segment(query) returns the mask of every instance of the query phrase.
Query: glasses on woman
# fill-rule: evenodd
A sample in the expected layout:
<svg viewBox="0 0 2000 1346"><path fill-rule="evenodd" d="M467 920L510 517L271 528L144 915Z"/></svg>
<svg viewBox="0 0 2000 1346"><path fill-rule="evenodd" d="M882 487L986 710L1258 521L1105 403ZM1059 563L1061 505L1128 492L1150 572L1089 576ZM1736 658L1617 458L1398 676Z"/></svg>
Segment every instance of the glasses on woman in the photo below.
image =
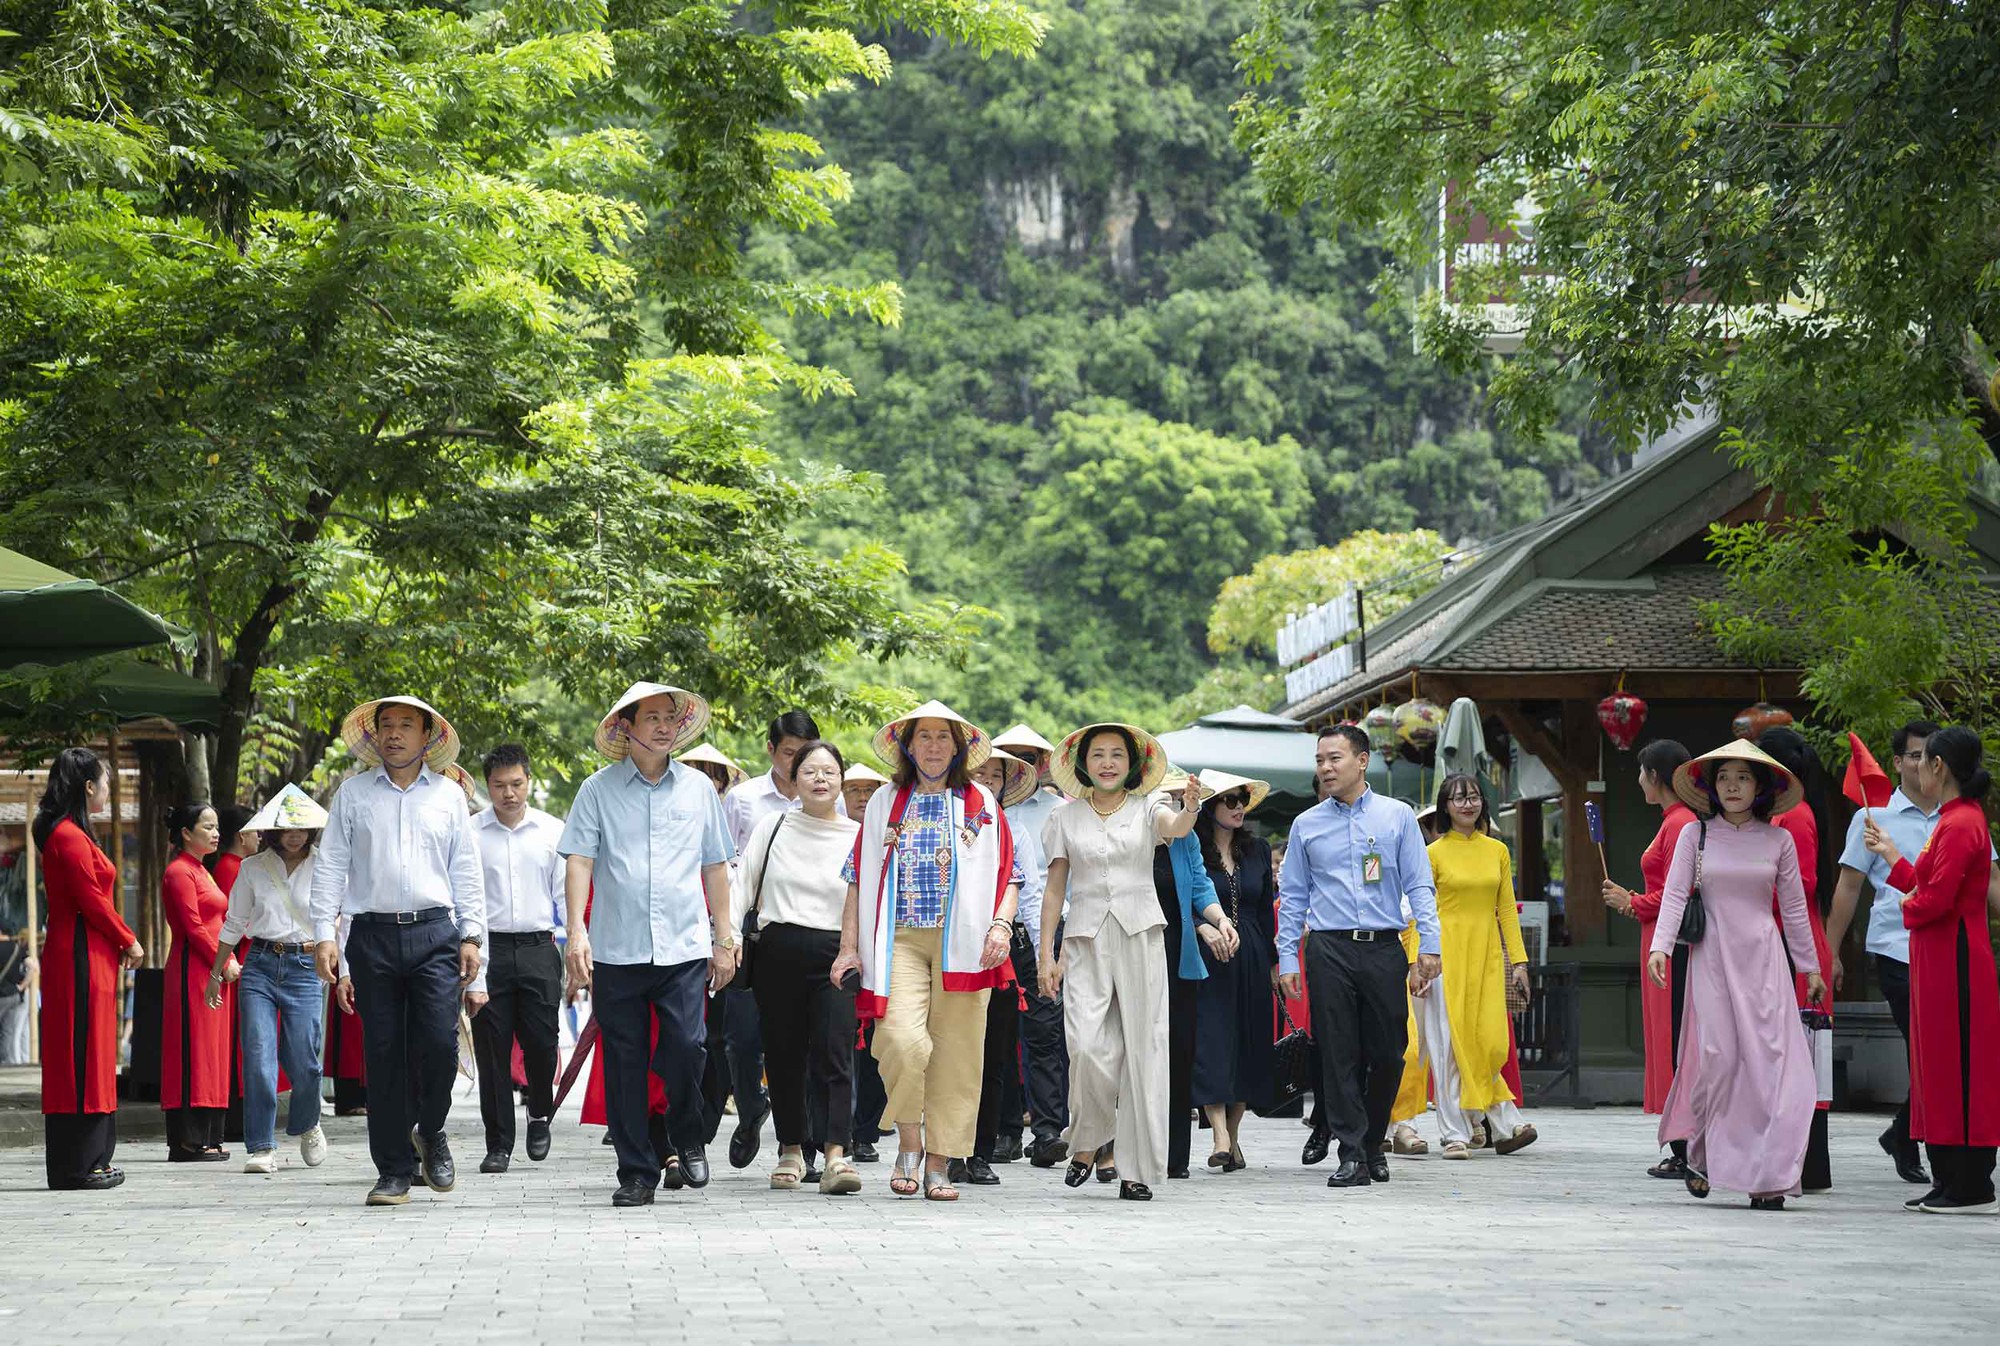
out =
<svg viewBox="0 0 2000 1346"><path fill-rule="evenodd" d="M1247 808L1250 802L1250 794L1246 791L1236 791L1222 795L1218 801L1219 806L1235 809Z"/></svg>

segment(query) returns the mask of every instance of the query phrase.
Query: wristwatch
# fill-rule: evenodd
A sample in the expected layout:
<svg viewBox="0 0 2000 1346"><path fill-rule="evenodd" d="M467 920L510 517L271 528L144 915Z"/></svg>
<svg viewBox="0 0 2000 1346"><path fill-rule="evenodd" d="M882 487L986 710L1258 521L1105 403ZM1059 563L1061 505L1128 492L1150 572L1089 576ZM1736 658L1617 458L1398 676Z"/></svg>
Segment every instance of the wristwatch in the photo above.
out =
<svg viewBox="0 0 2000 1346"><path fill-rule="evenodd" d="M715 947L728 951L734 951L738 946L738 941L734 934L725 934L714 941Z"/></svg>
<svg viewBox="0 0 2000 1346"><path fill-rule="evenodd" d="M472 945L476 947L482 947L484 942L482 933L462 933L460 943Z"/></svg>

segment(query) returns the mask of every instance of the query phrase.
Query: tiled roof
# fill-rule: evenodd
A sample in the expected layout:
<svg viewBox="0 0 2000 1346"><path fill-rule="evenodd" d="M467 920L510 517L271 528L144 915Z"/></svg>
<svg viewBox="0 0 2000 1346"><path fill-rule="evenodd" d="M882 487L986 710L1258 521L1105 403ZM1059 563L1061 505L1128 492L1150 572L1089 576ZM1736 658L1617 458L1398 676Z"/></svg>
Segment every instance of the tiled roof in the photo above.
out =
<svg viewBox="0 0 2000 1346"><path fill-rule="evenodd" d="M1725 581L1719 571L1707 568L1664 569L1633 580L1613 582L1551 582L1531 586L1510 609L1476 631L1456 636L1435 661L1435 667L1466 669L1528 669L1556 672L1630 668L1669 669L1718 669L1732 667L1713 638L1701 629L1699 604L1723 597Z"/></svg>

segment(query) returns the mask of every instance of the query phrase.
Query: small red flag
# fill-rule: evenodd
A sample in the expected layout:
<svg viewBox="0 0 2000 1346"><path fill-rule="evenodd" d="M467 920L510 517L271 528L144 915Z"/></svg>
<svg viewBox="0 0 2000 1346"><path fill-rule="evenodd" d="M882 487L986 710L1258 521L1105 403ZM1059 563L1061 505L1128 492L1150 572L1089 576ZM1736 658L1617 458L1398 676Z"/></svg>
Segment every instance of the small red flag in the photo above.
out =
<svg viewBox="0 0 2000 1346"><path fill-rule="evenodd" d="M1886 806L1893 791L1892 783L1867 747L1858 736L1850 731L1849 737L1851 754L1843 782L1843 795L1858 807L1877 808Z"/></svg>

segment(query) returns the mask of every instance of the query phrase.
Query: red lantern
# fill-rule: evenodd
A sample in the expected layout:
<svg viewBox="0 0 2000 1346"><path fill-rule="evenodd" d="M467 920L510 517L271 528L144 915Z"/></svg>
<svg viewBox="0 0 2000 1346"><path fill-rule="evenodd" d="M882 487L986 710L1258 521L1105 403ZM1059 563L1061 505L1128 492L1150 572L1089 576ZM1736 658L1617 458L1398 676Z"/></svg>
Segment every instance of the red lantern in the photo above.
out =
<svg viewBox="0 0 2000 1346"><path fill-rule="evenodd" d="M1762 700L1743 709L1732 720L1732 732L1736 738L1754 741L1768 728L1791 726L1794 722L1793 716L1780 706Z"/></svg>
<svg viewBox="0 0 2000 1346"><path fill-rule="evenodd" d="M1630 750L1643 729L1648 713L1647 703L1636 695L1620 690L1606 697L1598 703L1596 714L1603 731L1618 750Z"/></svg>

